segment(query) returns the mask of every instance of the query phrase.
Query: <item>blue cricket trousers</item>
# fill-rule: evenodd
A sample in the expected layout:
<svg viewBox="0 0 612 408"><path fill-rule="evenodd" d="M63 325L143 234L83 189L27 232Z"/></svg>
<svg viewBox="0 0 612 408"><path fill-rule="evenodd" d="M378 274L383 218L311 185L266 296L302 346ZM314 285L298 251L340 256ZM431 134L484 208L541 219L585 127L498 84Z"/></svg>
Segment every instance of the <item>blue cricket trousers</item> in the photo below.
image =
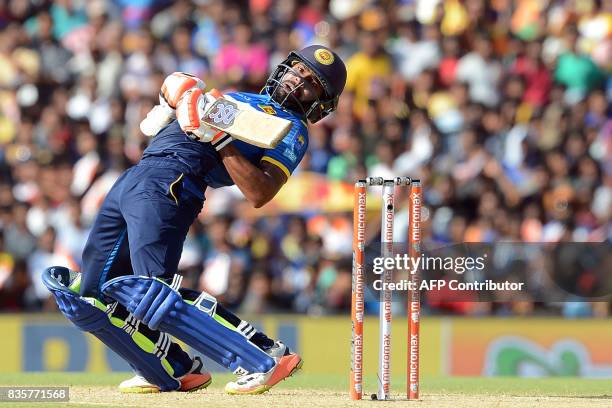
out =
<svg viewBox="0 0 612 408"><path fill-rule="evenodd" d="M114 185L106 197L97 216L85 247L83 257L81 295L100 298L100 285L115 277L132 274L157 277L167 280L171 280L177 269L184 241L190 226L200 212L203 206L205 186L187 173L188 169L174 158L147 158L124 172Z"/></svg>

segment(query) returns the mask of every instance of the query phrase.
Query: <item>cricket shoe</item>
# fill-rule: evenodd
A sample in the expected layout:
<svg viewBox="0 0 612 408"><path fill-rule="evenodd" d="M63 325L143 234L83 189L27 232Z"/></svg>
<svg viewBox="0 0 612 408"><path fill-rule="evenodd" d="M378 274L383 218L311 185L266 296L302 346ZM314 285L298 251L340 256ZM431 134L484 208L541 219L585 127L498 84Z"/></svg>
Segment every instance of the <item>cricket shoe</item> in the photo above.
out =
<svg viewBox="0 0 612 408"><path fill-rule="evenodd" d="M203 363L200 357L195 356L193 362L193 366L189 373L179 378L180 384L180 388L176 391L191 392L208 387L212 382L212 377L210 373L204 370ZM137 375L123 382L118 386L121 393L159 393L160 391L159 387L149 382L143 376Z"/></svg>
<svg viewBox="0 0 612 408"><path fill-rule="evenodd" d="M274 345L265 352L275 360L276 364L271 370L266 373L254 373L242 375L234 382L229 382L225 388L226 393L234 395L248 395L261 394L266 392L279 382L291 376L298 370L302 368L303 361L299 355L291 352L289 348L280 341L276 341Z"/></svg>

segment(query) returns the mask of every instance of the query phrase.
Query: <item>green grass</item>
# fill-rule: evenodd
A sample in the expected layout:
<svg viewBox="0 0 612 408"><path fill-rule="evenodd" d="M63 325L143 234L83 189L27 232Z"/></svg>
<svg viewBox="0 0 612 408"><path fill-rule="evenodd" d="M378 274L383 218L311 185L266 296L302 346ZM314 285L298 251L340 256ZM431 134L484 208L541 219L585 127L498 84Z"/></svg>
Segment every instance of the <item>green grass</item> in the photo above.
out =
<svg viewBox="0 0 612 408"><path fill-rule="evenodd" d="M421 383L421 389L424 394L500 395L517 396L578 396L603 397L612 396L612 380L569 378L544 378L540 379L505 377L488 378L464 377L424 377ZM114 386L131 375L127 373L101 373L91 374L63 373L0 373L0 385L42 385L69 386L73 385L88 386ZM331 375L309 375L299 373L290 379L282 383L281 387L286 388L329 390L342 391L347 390L347 376ZM230 374L215 374L213 380L213 387L220 388L227 382L235 378ZM405 388L405 379L395 377L392 386L394 393L401 394ZM365 390L373 393L376 383L376 377L367 377L365 383Z"/></svg>

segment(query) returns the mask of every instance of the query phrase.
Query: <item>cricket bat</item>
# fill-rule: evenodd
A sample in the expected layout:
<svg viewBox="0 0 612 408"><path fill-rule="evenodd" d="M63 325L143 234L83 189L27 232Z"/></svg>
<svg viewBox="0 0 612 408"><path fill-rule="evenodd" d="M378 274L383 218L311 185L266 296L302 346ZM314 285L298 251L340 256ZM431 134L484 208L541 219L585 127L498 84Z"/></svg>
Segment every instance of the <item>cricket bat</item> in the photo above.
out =
<svg viewBox="0 0 612 408"><path fill-rule="evenodd" d="M264 148L274 148L288 133L293 125L291 121L269 114L257 110L248 104L223 95L218 90L214 89L209 92L217 98L201 120L208 125L216 129L221 130L244 142ZM174 109L168 106L156 105L147 115L140 125L141 131L148 136L154 136L165 126L176 118Z"/></svg>
<svg viewBox="0 0 612 408"><path fill-rule="evenodd" d="M274 148L288 133L292 126L292 122L288 120L256 110L248 104L234 99L228 96L219 96L201 120L208 125L215 128L223 131L235 138L256 146L264 148Z"/></svg>

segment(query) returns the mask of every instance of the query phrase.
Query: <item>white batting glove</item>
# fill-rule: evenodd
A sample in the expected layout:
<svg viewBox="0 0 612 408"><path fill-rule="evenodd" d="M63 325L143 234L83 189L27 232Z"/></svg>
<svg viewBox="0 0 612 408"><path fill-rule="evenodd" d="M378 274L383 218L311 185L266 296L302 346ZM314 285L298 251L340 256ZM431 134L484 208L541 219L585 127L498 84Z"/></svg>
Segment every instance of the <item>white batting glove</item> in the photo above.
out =
<svg viewBox="0 0 612 408"><path fill-rule="evenodd" d="M140 122L140 129L143 134L150 137L154 136L163 128L168 125L171 121L175 119L175 111L164 102L163 104L156 105L148 112L146 117Z"/></svg>
<svg viewBox="0 0 612 408"><path fill-rule="evenodd" d="M205 93L200 89L195 88L186 91L177 106L176 111L177 120L182 130L189 136L195 140L205 143L210 142L215 148L218 151L224 147L233 140L231 137L224 132L209 126L201 120L216 100L220 95L217 90Z"/></svg>
<svg viewBox="0 0 612 408"><path fill-rule="evenodd" d="M178 103L185 92L190 89L205 89L205 83L200 79L190 74L182 72L174 72L164 79L159 96L159 104L153 107L149 112L144 120L140 124L140 129L146 136L154 136L164 127L176 118L175 113L175 109Z"/></svg>
<svg viewBox="0 0 612 408"><path fill-rule="evenodd" d="M162 85L160 93L160 103L161 105L163 100L170 108L175 109L185 92L191 89L199 89L203 91L205 88L205 83L200 79L190 74L182 72L175 72L166 77Z"/></svg>

